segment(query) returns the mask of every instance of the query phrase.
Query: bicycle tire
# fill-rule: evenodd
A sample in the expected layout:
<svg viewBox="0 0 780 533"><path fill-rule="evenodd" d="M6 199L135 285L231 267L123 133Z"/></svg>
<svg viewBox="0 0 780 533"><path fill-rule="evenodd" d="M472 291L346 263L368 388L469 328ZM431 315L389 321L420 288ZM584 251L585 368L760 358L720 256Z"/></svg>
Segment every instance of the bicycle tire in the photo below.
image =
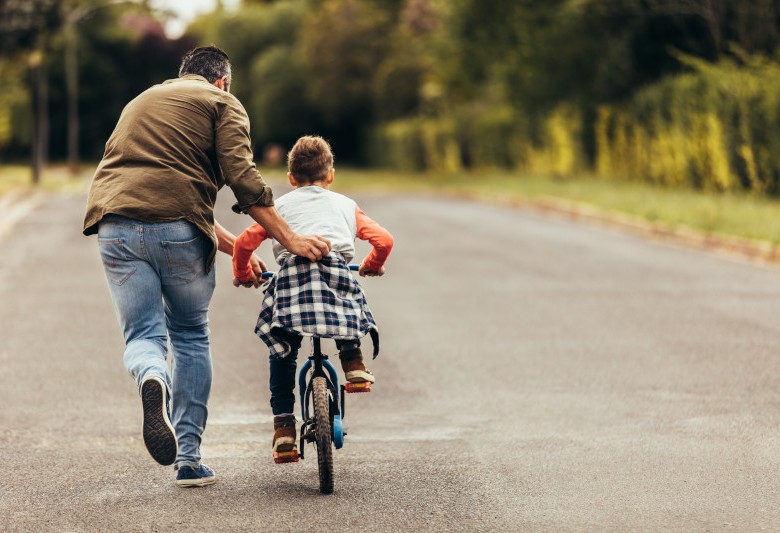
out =
<svg viewBox="0 0 780 533"><path fill-rule="evenodd" d="M317 377L312 380L312 394L315 423L315 437L318 459L320 493L329 494L333 492L334 485L333 474L332 439L332 429L331 425L327 381L322 377Z"/></svg>

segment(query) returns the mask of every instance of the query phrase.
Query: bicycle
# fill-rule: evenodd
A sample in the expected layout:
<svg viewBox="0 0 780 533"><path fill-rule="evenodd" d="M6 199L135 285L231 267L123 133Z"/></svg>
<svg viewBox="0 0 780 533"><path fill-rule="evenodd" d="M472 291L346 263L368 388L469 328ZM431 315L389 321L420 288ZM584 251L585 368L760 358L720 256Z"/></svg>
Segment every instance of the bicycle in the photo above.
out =
<svg viewBox="0 0 780 533"><path fill-rule="evenodd" d="M306 442L315 444L318 459L319 489L322 494L332 494L334 489L333 447L340 450L343 446L345 433L343 429L343 421L345 409L345 393L371 392L371 383L348 383L340 385L336 369L321 349L321 338L311 337L311 354L298 373L298 383L302 422L299 440L299 459L305 459L304 447ZM273 276L274 272L263 272L262 277L267 279ZM355 271L359 269L358 265L348 265L350 270Z"/></svg>

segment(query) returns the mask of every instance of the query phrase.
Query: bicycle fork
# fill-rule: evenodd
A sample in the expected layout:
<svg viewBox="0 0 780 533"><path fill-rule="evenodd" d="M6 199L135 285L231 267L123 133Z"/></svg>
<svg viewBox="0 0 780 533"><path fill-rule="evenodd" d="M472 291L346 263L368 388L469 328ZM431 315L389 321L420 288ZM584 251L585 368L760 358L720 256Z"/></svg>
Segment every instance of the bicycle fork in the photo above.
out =
<svg viewBox="0 0 780 533"><path fill-rule="evenodd" d="M304 460L304 443L315 441L315 426L316 422L309 410L311 403L312 382L315 377L325 377L331 398L329 404L331 421L333 433L333 443L337 450L343 446L344 432L342 422L345 410L345 395L344 386L339 384L337 371L326 355L322 353L319 338L313 337L312 342L312 353L299 371L298 380L302 423L300 435L299 457Z"/></svg>

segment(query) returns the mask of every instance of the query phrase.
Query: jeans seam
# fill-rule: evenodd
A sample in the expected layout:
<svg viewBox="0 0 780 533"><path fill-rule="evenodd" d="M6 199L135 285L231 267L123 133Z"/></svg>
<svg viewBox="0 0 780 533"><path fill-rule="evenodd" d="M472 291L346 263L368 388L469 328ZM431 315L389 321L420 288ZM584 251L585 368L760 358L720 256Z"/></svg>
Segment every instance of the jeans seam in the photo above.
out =
<svg viewBox="0 0 780 533"><path fill-rule="evenodd" d="M145 246L144 231L144 226L139 224L138 228L140 243L140 250L145 261L151 263L150 258Z"/></svg>

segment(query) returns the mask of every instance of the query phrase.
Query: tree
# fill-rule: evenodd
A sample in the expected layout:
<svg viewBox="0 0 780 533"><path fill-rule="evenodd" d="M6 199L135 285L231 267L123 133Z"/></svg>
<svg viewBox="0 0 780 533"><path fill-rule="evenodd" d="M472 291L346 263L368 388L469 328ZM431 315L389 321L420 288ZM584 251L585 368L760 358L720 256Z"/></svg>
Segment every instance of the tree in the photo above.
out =
<svg viewBox="0 0 780 533"><path fill-rule="evenodd" d="M261 147L269 142L289 146L303 133L310 133L319 129L317 115L306 97L307 76L295 47L302 21L309 7L307 0L283 0L275 2L256 1L243 4L235 13L218 10L195 21L188 29L188 34L205 43L215 43L229 54L233 69L233 82L231 90L245 105L251 121L253 142Z"/></svg>
<svg viewBox="0 0 780 533"><path fill-rule="evenodd" d="M259 55L270 48L280 44L293 45L296 41L301 22L307 10L307 0L283 0L272 3L253 2L233 12L219 11L205 15L194 22L187 33L203 43L214 43L228 53L233 69L233 82L231 90L242 102L250 100L253 92L260 89L248 75Z"/></svg>
<svg viewBox="0 0 780 533"><path fill-rule="evenodd" d="M2 79L4 84L3 89L0 93L0 148L4 147L14 139L14 132L12 127L14 110L20 107L29 107L29 98L24 85L26 66L17 61L0 57L0 79Z"/></svg>
<svg viewBox="0 0 780 533"><path fill-rule="evenodd" d="M387 36L392 30L391 13L372 3L355 0L331 0L323 3L322 7L309 15L305 21L301 30L299 43L302 60L309 77L306 96L321 110L328 135L338 144L340 153L356 159L362 153L363 140L374 119L373 98L373 77L377 66L382 64L389 52Z"/></svg>
<svg viewBox="0 0 780 533"><path fill-rule="evenodd" d="M257 56L249 74L252 89L248 107L252 122L252 138L257 145L276 144L289 148L301 135L316 133L319 121L317 113L303 96L306 92L307 82L306 74L294 49L288 45L281 44L269 48Z"/></svg>
<svg viewBox="0 0 780 533"><path fill-rule="evenodd" d="M3 57L8 58L20 53L26 53L40 47L42 37L54 33L60 28L62 23L58 0L0 0L0 51Z"/></svg>
<svg viewBox="0 0 780 533"><path fill-rule="evenodd" d="M438 85L438 76L436 72L437 61L435 56L436 38L442 25L442 14L433 4L431 0L406 0L401 10L392 35L388 38L389 48L382 63L376 66L373 76L372 96L375 115L378 121L387 121L416 115L422 112L432 85Z"/></svg>
<svg viewBox="0 0 780 533"><path fill-rule="evenodd" d="M42 170L48 156L49 117L48 112L48 88L46 70L45 55L50 43L50 36L62 25L57 0L1 0L0 5L0 48L4 58L15 60L26 60L29 67L28 86L33 97L31 101L33 120L32 143L32 180L35 185L39 182Z"/></svg>
<svg viewBox="0 0 780 533"><path fill-rule="evenodd" d="M77 158L100 159L106 140L112 131L121 112L127 102L152 85L177 76L179 64L185 51L193 47L195 43L191 38L168 39L159 20L133 2L102 6L81 19L78 28L78 92L77 97L78 113L74 116L79 120ZM68 112L68 103L75 95L67 91L66 44L64 39L57 39L50 54L51 59L50 76L52 112L52 157L72 159L73 149L69 133L74 114Z"/></svg>

